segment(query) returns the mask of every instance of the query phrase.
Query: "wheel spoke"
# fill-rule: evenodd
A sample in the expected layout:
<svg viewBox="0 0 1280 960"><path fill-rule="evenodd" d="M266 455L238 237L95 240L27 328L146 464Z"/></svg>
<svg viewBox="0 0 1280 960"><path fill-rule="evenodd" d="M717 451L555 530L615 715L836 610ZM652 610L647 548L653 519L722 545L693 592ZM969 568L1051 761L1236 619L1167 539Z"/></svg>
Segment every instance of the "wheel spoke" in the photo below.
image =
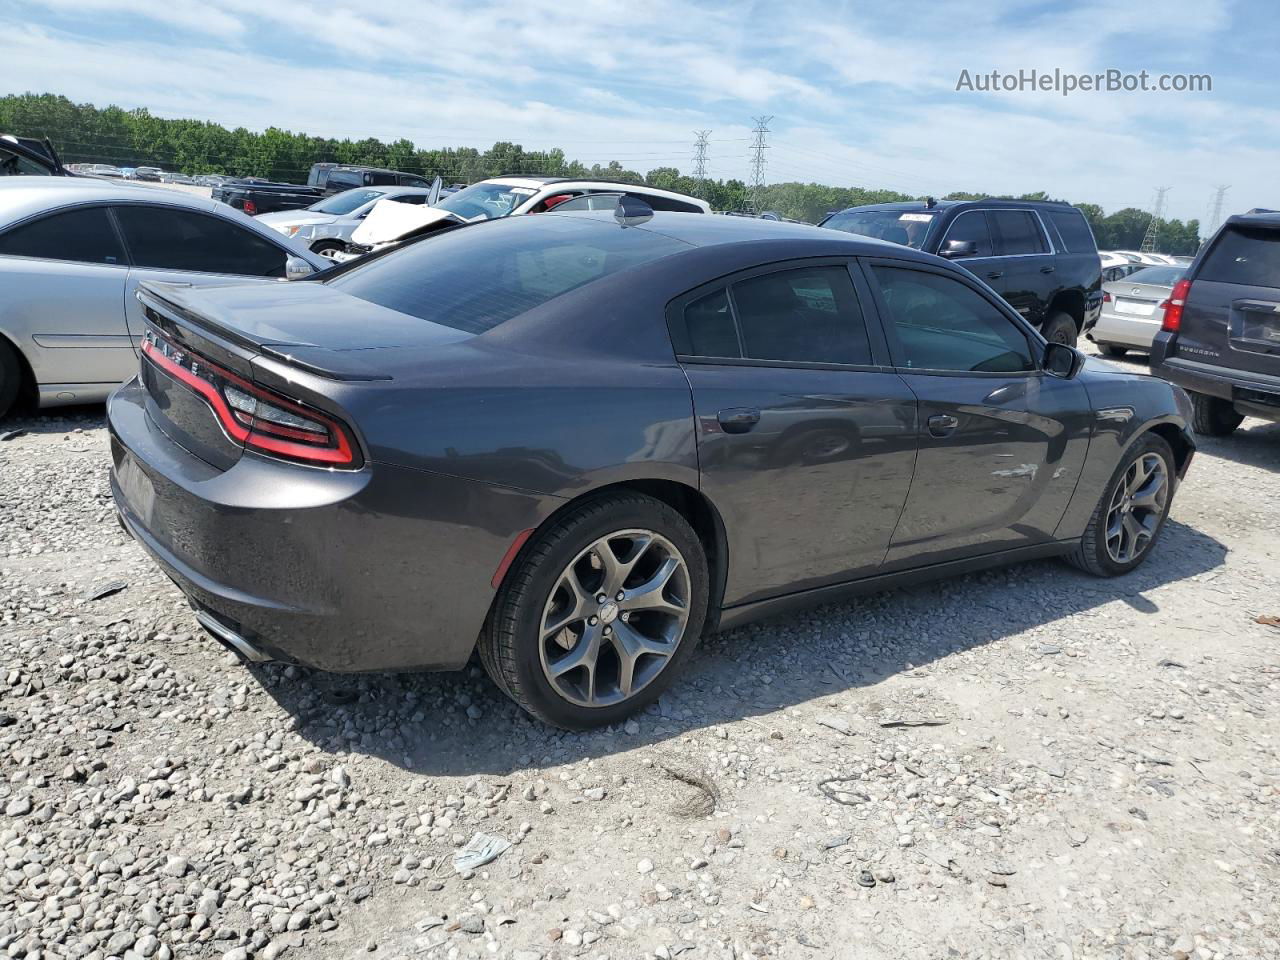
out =
<svg viewBox="0 0 1280 960"><path fill-rule="evenodd" d="M557 679L574 670L584 667L593 678L601 644L602 628L598 625L587 627L579 641L568 653L548 664L548 672Z"/></svg>
<svg viewBox="0 0 1280 960"><path fill-rule="evenodd" d="M613 631L611 639L620 661L619 690L623 697L630 696L634 685L636 667L642 656L650 655L670 657L675 645L652 640L624 623L619 622Z"/></svg>
<svg viewBox="0 0 1280 960"><path fill-rule="evenodd" d="M644 556L653 542L653 537L649 535L628 536L631 546L625 559L619 559L608 542L597 552L603 566L602 592L611 597L625 585L626 581L637 564Z"/></svg>
<svg viewBox="0 0 1280 960"><path fill-rule="evenodd" d="M652 576L643 583L629 590L624 591L624 597L621 603L623 608L629 611L648 610L668 613L681 616L685 610L683 603L674 602L665 596L665 590L672 577L682 564L677 558L669 556Z"/></svg>
<svg viewBox="0 0 1280 960"><path fill-rule="evenodd" d="M558 633L575 622L584 620L594 612L596 605L594 597L584 589L572 565L562 576L552 596L562 587L567 591L571 599L569 606L555 617L554 621L550 620L550 609L545 617L541 636L543 640Z"/></svg>
<svg viewBox="0 0 1280 960"><path fill-rule="evenodd" d="M1163 472L1157 469L1148 474L1146 481L1141 487L1133 491L1131 504L1136 508L1144 508L1154 510L1160 510L1162 505L1159 499L1166 485L1166 481Z"/></svg>

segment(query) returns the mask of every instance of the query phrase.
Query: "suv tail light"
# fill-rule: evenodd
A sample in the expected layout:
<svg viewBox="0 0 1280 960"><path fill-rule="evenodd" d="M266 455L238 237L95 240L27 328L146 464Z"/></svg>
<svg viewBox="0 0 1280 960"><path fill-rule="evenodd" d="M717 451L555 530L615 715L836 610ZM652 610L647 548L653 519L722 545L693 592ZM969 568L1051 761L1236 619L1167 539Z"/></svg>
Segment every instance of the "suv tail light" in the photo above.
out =
<svg viewBox="0 0 1280 960"><path fill-rule="evenodd" d="M141 346L145 358L165 374L180 382L203 398L227 435L247 448L276 457L311 465L354 469L363 463L349 429L335 419L250 382L201 356L191 352L149 330Z"/></svg>
<svg viewBox="0 0 1280 960"><path fill-rule="evenodd" d="M1103 303L1108 303L1112 302L1112 297L1110 293L1104 292L1102 300Z"/></svg>
<svg viewBox="0 0 1280 960"><path fill-rule="evenodd" d="M1183 278L1176 283L1169 298L1162 302L1160 306L1164 309L1164 313L1161 330L1165 332L1177 333L1180 329L1183 309L1191 287L1191 280Z"/></svg>
<svg viewBox="0 0 1280 960"><path fill-rule="evenodd" d="M256 203L250 199L244 199L242 209L245 214L252 216L257 214Z"/></svg>

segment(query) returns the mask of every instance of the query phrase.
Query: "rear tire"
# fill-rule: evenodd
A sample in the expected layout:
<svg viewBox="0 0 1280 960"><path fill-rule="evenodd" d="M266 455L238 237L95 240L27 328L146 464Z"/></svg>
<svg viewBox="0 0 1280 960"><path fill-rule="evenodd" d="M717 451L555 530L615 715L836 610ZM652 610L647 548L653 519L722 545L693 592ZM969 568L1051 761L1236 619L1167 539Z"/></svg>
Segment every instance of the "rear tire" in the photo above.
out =
<svg viewBox="0 0 1280 960"><path fill-rule="evenodd" d="M1065 559L1080 569L1099 577L1117 576L1130 572L1147 559L1159 538L1172 503L1176 478L1174 455L1171 446L1157 434L1147 433L1126 452L1103 492L1078 547ZM1154 477L1157 471L1162 475L1163 489L1148 493L1150 485L1142 482L1143 476ZM1160 459L1158 467L1153 458Z"/></svg>
<svg viewBox="0 0 1280 960"><path fill-rule="evenodd" d="M499 590L478 643L481 662L497 686L528 713L549 724L576 731L618 722L655 700L672 681L693 652L702 631L709 592L706 558L701 542L684 517L668 505L638 493L622 492L590 498L534 536L520 553ZM624 660L623 649L632 651L630 660Z"/></svg>
<svg viewBox="0 0 1280 960"><path fill-rule="evenodd" d="M11 409L18 396L23 377L22 367L15 350L4 339L0 337L0 418L4 417Z"/></svg>
<svg viewBox="0 0 1280 960"><path fill-rule="evenodd" d="M313 253L327 258L331 258L332 253L345 250L347 246L343 242L330 240L328 241L319 241L310 248Z"/></svg>
<svg viewBox="0 0 1280 960"><path fill-rule="evenodd" d="M1043 324L1042 333L1046 340L1076 347L1078 332L1074 319L1068 314L1064 312L1058 312L1051 315Z"/></svg>
<svg viewBox="0 0 1280 960"><path fill-rule="evenodd" d="M1235 410L1230 401L1221 398L1195 393L1190 393L1193 404L1193 426L1197 434L1219 437L1229 435L1235 431L1245 418Z"/></svg>
<svg viewBox="0 0 1280 960"><path fill-rule="evenodd" d="M1109 344L1104 345L1104 351L1107 356L1117 358L1124 357L1128 351L1127 347Z"/></svg>

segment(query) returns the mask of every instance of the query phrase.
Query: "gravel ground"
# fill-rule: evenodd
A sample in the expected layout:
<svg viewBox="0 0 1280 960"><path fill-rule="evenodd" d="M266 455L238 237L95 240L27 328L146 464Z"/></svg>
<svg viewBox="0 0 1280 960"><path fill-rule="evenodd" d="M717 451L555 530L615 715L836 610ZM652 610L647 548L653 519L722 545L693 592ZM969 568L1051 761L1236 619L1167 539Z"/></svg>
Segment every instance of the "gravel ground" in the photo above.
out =
<svg viewBox="0 0 1280 960"><path fill-rule="evenodd" d="M1230 440L1205 440L1153 559L1126 580L1098 581L1050 561L875 596L732 632L705 641L688 674L658 706L621 729L569 735L538 726L501 697L477 669L454 675L336 677L290 667L245 668L197 630L179 593L115 526L106 478L108 444L100 409L7 422L28 432L0 445L0 949L5 957L404 958L860 957L1179 958L1280 957L1280 762L1276 707L1280 630L1254 618L1280 614L1280 426L1251 421ZM458 872L453 855L478 832L512 844L493 862Z"/></svg>

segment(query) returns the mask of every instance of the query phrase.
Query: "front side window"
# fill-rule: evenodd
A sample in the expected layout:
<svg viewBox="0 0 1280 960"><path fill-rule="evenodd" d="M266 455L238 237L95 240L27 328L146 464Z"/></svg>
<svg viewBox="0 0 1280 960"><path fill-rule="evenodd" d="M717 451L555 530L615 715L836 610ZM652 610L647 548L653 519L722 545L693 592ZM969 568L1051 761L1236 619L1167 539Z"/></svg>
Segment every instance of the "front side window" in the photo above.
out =
<svg viewBox="0 0 1280 960"><path fill-rule="evenodd" d="M987 212L993 230L997 254L1002 256L1031 255L1048 252L1045 240L1037 219L1033 213L1022 210L995 210Z"/></svg>
<svg viewBox="0 0 1280 960"><path fill-rule="evenodd" d="M0 255L18 256L102 264L125 264L126 258L105 207L91 207L54 214L17 227L0 236Z"/></svg>
<svg viewBox="0 0 1280 960"><path fill-rule="evenodd" d="M0 176L49 176L53 173L48 167L25 156L0 147Z"/></svg>
<svg viewBox="0 0 1280 960"><path fill-rule="evenodd" d="M141 205L122 206L116 208L134 264L143 267L184 271L194 271L254 277L284 277L286 256L282 249L246 229L217 216L168 207Z"/></svg>
<svg viewBox="0 0 1280 960"><path fill-rule="evenodd" d="M917 270L876 266L874 271L899 347L899 365L920 370L1012 373L1035 369L1028 340L1012 321L989 301L961 282L941 275Z"/></svg>
<svg viewBox="0 0 1280 960"><path fill-rule="evenodd" d="M976 251L965 256L978 257L989 257L993 255L992 239L985 212L981 211L968 211L958 216L948 228L943 246L953 241L973 243Z"/></svg>

